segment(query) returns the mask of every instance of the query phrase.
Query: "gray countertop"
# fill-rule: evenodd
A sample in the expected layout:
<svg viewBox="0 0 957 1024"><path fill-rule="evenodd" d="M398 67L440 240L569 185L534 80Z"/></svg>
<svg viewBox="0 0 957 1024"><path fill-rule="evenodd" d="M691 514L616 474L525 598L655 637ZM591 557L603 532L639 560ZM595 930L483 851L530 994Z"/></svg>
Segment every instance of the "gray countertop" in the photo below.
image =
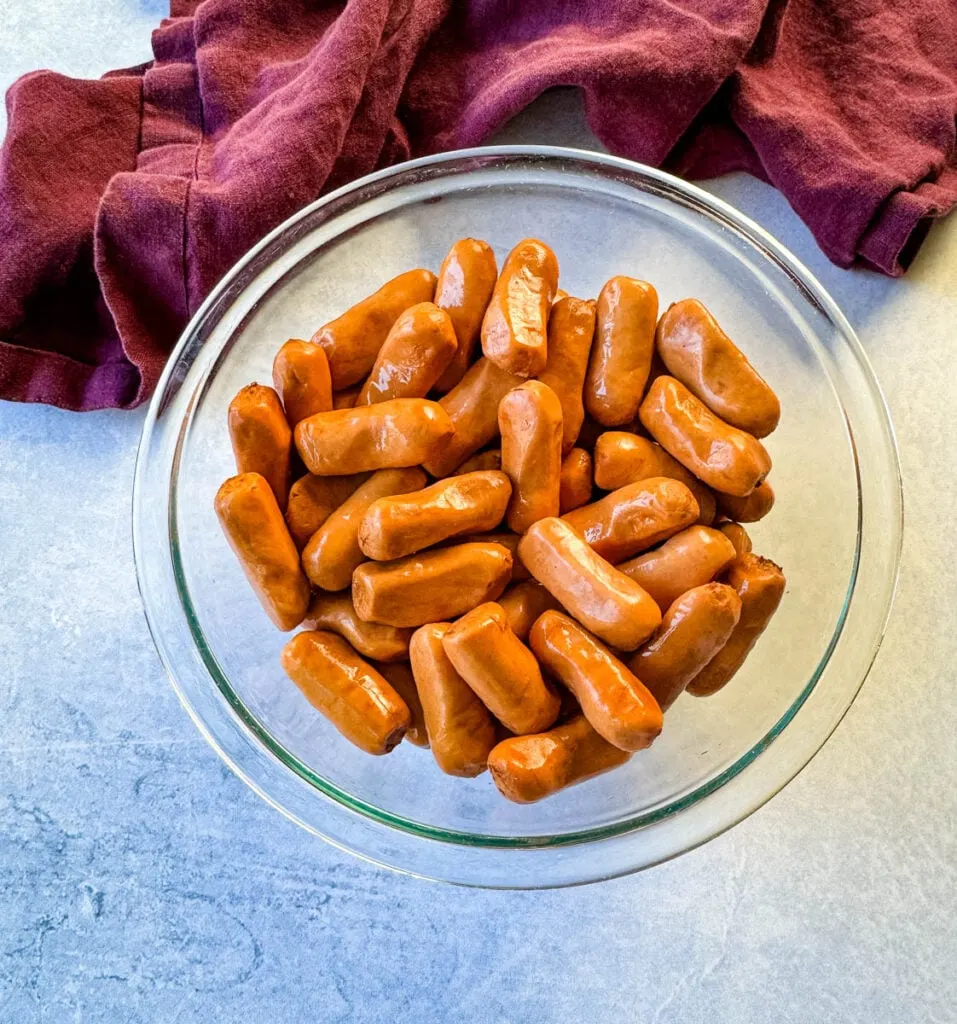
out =
<svg viewBox="0 0 957 1024"><path fill-rule="evenodd" d="M0 653L0 1022L315 1021L638 1021L661 1024L859 1021L892 1024L957 1021L957 555L954 411L957 407L957 217L935 228L907 278L896 281L831 267L780 195L760 183L735 175L706 185L768 228L816 272L855 325L885 389L899 435L905 484L906 528L901 586L885 643L864 689L840 728L806 770L765 808L706 847L638 876L575 890L516 894L454 889L376 870L315 840L269 808L224 767L181 710L153 651L136 590L130 539L132 465L144 412L75 415L47 408L0 404ZM36 0L5 12L0 31L0 86L38 65L88 76L149 57L149 29L164 12L158 0ZM504 130L499 140L595 146L573 93L550 94Z"/></svg>

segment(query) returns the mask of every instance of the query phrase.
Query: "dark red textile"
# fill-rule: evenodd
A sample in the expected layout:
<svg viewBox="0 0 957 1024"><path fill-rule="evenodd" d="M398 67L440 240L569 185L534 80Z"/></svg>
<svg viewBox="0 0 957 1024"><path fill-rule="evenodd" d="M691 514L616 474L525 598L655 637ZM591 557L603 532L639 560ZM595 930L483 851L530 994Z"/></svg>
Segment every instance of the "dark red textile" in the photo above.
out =
<svg viewBox="0 0 957 1024"><path fill-rule="evenodd" d="M698 178L743 168L780 188L831 259L845 267L859 260L890 275L902 274L932 219L948 212L957 201L957 0L370 0L172 0L171 16L153 34L153 63L86 82L43 71L23 77L7 93L9 128L0 155L0 397L80 409L134 406L149 396L179 331L225 270L264 233L325 190L411 155L476 145L550 86L580 86L590 126L612 152Z"/></svg>

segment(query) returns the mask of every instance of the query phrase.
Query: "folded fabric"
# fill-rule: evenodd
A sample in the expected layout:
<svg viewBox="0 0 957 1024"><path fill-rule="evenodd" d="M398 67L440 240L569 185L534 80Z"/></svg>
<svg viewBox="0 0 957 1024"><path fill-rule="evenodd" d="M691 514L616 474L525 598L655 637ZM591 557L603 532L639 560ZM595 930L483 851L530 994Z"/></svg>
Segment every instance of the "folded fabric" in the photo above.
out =
<svg viewBox="0 0 957 1024"><path fill-rule="evenodd" d="M171 0L171 16L153 33L154 62L88 82L40 71L21 78L7 93L8 131L0 155L0 397L84 409L135 406L149 396L181 328L226 269L266 232L324 191L410 156L478 144L549 87L581 88L589 125L612 152L697 178L742 168L779 187L831 259L843 267L859 261L893 276L903 272L931 223L957 203L955 116L957 112L957 8L946 0L469 0Z"/></svg>

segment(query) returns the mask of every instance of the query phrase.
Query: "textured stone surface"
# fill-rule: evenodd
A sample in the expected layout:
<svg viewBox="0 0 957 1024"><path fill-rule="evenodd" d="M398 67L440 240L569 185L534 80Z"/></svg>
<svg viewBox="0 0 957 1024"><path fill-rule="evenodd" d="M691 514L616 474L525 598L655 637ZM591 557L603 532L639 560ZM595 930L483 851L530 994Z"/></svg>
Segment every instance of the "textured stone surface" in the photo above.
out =
<svg viewBox="0 0 957 1024"><path fill-rule="evenodd" d="M868 1021L877 1024L957 1021L957 733L954 707L957 623L954 454L950 420L957 403L957 219L936 229L907 279L895 282L830 267L779 195L758 183L732 177L712 187L770 229L820 275L860 333L888 395L900 437L908 517L901 588L885 645L866 687L834 737L795 782L742 826L698 851L639 876L581 889L537 894L484 893L419 882L366 866L312 838L274 812L223 767L178 705L152 649L137 595L130 542L130 485L142 414L66 414L38 407L0 406L0 964L0 1022L112 1022L443 1022L636 1021L664 1024ZM0 81L43 63L87 74L147 56L148 28L161 11L156 0L46 0L7 11L0 32ZM591 140L573 96L548 96L504 133L502 139L588 145Z"/></svg>

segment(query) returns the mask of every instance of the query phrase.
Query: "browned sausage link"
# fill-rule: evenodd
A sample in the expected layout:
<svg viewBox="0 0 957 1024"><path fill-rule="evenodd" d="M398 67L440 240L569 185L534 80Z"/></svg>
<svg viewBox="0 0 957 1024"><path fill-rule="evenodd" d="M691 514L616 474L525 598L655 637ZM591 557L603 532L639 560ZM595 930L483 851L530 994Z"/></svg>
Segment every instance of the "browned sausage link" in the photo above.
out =
<svg viewBox="0 0 957 1024"><path fill-rule="evenodd" d="M748 495L744 497L739 497L723 494L716 494L718 508L724 515L735 521L745 523L754 523L764 518L773 508L775 497L771 484L768 480L764 480Z"/></svg>
<svg viewBox="0 0 957 1024"><path fill-rule="evenodd" d="M485 358L478 360L468 371L457 386L440 399L439 405L447 412L454 428L454 435L442 445L437 454L424 462L424 468L434 477L448 476L472 454L489 443L498 433L498 406L505 394L521 382L521 378L503 371Z"/></svg>
<svg viewBox="0 0 957 1024"><path fill-rule="evenodd" d="M453 475L461 475L472 472L501 469L501 449L491 449L479 453L467 459L455 470Z"/></svg>
<svg viewBox="0 0 957 1024"><path fill-rule="evenodd" d="M598 298L596 330L584 390L584 403L589 415L606 426L621 426L635 419L649 373L654 346L654 336L658 307L658 295L649 283L618 275L607 281Z"/></svg>
<svg viewBox="0 0 957 1024"><path fill-rule="evenodd" d="M653 697L639 679L594 636L569 617L557 611L547 611L535 622L530 635L530 642L543 667L553 674L573 693L592 727L607 741L620 749L632 752L649 746L662 730L662 712Z"/></svg>
<svg viewBox="0 0 957 1024"><path fill-rule="evenodd" d="M506 394L499 404L498 419L501 436L502 468L512 482L512 493L506 518L509 526L515 533L522 533L537 519L558 515L560 506L562 411L557 397L548 386L536 380L527 381Z"/></svg>
<svg viewBox="0 0 957 1024"><path fill-rule="evenodd" d="M270 618L282 630L291 630L303 619L309 600L309 585L300 567L298 551L289 533L272 489L260 474L245 473L226 480L218 490L215 500L215 509L222 528L245 574Z"/></svg>
<svg viewBox="0 0 957 1024"><path fill-rule="evenodd" d="M433 551L425 552L387 563L365 562L353 572L353 603L360 618L402 627L414 627L438 620L441 615L458 616L487 601L494 600L501 595L511 576L512 558L507 548L494 544L467 543Z"/></svg>
<svg viewBox="0 0 957 1024"><path fill-rule="evenodd" d="M362 520L369 506L380 497L419 490L425 483L426 477L421 469L415 467L395 470L382 470L372 475L336 510L326 520L310 539L302 553L302 565L309 578L316 586L329 591L340 591L350 586L354 569L366 559L359 546L359 531Z"/></svg>
<svg viewBox="0 0 957 1024"><path fill-rule="evenodd" d="M559 602L540 584L532 579L515 584L507 589L498 602L505 613L509 626L520 640L526 640L536 619L545 611L560 608Z"/></svg>
<svg viewBox="0 0 957 1024"><path fill-rule="evenodd" d="M288 490L292 434L278 395L271 387L251 383L242 389L231 401L228 412L228 427L238 473L259 473L271 487L281 509L285 507Z"/></svg>
<svg viewBox="0 0 957 1024"><path fill-rule="evenodd" d="M494 289L482 323L481 340L484 355L503 370L525 378L537 376L545 369L547 358L547 323L559 276L558 261L549 247L535 239L526 239L517 244L507 257Z"/></svg>
<svg viewBox="0 0 957 1024"><path fill-rule="evenodd" d="M722 330L712 315L697 299L687 299L674 304L663 314L657 329L657 348L670 374L679 380L714 413L726 422L759 438L769 435L777 426L780 416L780 404L776 395L743 354Z"/></svg>
<svg viewBox="0 0 957 1024"><path fill-rule="evenodd" d="M374 404L396 398L420 398L426 396L449 363L457 348L458 342L449 316L432 303L418 303L402 313L395 322L378 353L375 363L355 403L358 406Z"/></svg>
<svg viewBox="0 0 957 1024"><path fill-rule="evenodd" d="M642 424L669 453L707 485L717 491L738 496L745 496L764 480L771 468L771 459L762 444L751 435L729 425L718 418L682 384L671 376L663 376L656 379L641 405L640 416Z"/></svg>
<svg viewBox="0 0 957 1024"><path fill-rule="evenodd" d="M581 534L597 553L612 563L617 563L664 540L695 522L699 511L697 503L689 489L679 482L665 477L655 477L617 489L600 500L570 512L562 518Z"/></svg>
<svg viewBox="0 0 957 1024"><path fill-rule="evenodd" d="M344 475L363 471L414 466L433 458L446 448L454 430L447 414L437 403L417 398L400 398L372 405L317 414L300 422L294 430L296 446L307 468L316 475Z"/></svg>
<svg viewBox="0 0 957 1024"><path fill-rule="evenodd" d="M503 530L483 533L465 535L460 538L460 542L479 543L493 543L506 547L512 555L513 561L511 579L512 583L530 579L530 574L519 557L517 551L518 545L521 539L520 535Z"/></svg>
<svg viewBox="0 0 957 1024"><path fill-rule="evenodd" d="M704 526L693 526L672 537L659 547L618 565L618 569L638 583L651 595L663 612L683 593L711 581L735 559L736 553L732 542L719 531Z"/></svg>
<svg viewBox="0 0 957 1024"><path fill-rule="evenodd" d="M411 668L407 662L393 662L391 663L376 663L374 666L396 691L409 708L410 714L410 724L404 738L413 745L422 748L429 748L429 742L422 704Z"/></svg>
<svg viewBox="0 0 957 1024"><path fill-rule="evenodd" d="M562 461L560 483L559 513L563 515L586 504L591 500L593 486L592 457L588 451L582 448L572 448Z"/></svg>
<svg viewBox="0 0 957 1024"><path fill-rule="evenodd" d="M335 634L322 631L306 631L295 635L282 650L282 663L284 670L313 706L325 716L345 738L368 753L378 755L389 753L403 739L411 720L409 708L387 680L370 665L358 656L348 643Z"/></svg>
<svg viewBox="0 0 957 1024"><path fill-rule="evenodd" d="M728 538L734 547L737 557L752 551L752 544L751 539L744 527L735 522L723 522L717 525L717 529Z"/></svg>
<svg viewBox="0 0 957 1024"><path fill-rule="evenodd" d="M300 551L332 513L344 503L358 487L368 479L368 474L356 474L338 477L318 477L307 473L293 484L289 492L285 515L288 528Z"/></svg>
<svg viewBox="0 0 957 1024"><path fill-rule="evenodd" d="M582 715L578 715L544 733L510 738L498 743L489 754L488 765L494 783L503 796L516 803L532 803L626 763L632 755L610 744L600 736Z"/></svg>
<svg viewBox="0 0 957 1024"><path fill-rule="evenodd" d="M534 655L518 638L509 627L507 617L500 605L490 602L476 607L452 625L443 638L444 649L456 670L498 720L515 735L538 732L549 727L557 717L560 705L558 695L546 686Z"/></svg>
<svg viewBox="0 0 957 1024"><path fill-rule="evenodd" d="M444 651L442 639L449 627L448 622L425 624L413 634L410 646L411 665L421 701L430 744L435 761L445 774L462 777L474 777L485 771L488 754L497 741L491 716L480 700L455 670Z"/></svg>
<svg viewBox="0 0 957 1024"><path fill-rule="evenodd" d="M353 387L334 392L333 397L333 409L338 410L340 409L353 408L362 389L361 384Z"/></svg>
<svg viewBox="0 0 957 1024"><path fill-rule="evenodd" d="M524 535L519 545L519 554L534 577L578 620L612 646L624 650L632 650L641 644L660 623L661 613L652 598L637 584L596 553L565 520L550 518L537 521Z"/></svg>
<svg viewBox="0 0 957 1024"><path fill-rule="evenodd" d="M649 641L639 649L629 663L630 668L649 690L664 712L675 701L689 683L710 661L728 641L739 620L741 609L741 600L731 587L717 583L709 583L689 590L678 598L665 613L661 625Z"/></svg>
<svg viewBox="0 0 957 1024"><path fill-rule="evenodd" d="M548 326L548 354L545 368L538 378L555 392L561 404L563 419L563 453L567 453L575 444L584 420L583 389L595 327L596 305L594 301L568 297L552 305Z"/></svg>
<svg viewBox="0 0 957 1024"><path fill-rule="evenodd" d="M696 696L708 696L720 690L736 673L767 626L782 598L786 582L782 570L770 560L748 553L736 559L722 577L722 581L734 589L741 600L742 608L738 624L728 641L709 663L688 685L687 690Z"/></svg>
<svg viewBox="0 0 957 1024"><path fill-rule="evenodd" d="M360 382L367 376L389 331L401 313L417 303L431 301L434 295L436 280L435 275L425 269L415 269L402 274L389 281L373 294L362 300L339 317L320 328L311 340L323 347L327 356L334 389L338 391Z"/></svg>
<svg viewBox="0 0 957 1024"><path fill-rule="evenodd" d="M359 545L364 554L373 559L388 560L411 554L447 539L475 530L489 530L497 526L504 516L512 488L507 476L499 471L487 471L446 478L419 491L399 497L380 498L370 506L363 519L359 534Z"/></svg>
<svg viewBox="0 0 957 1024"><path fill-rule="evenodd" d="M363 656L379 662L392 662L406 660L412 631L381 624L365 622L357 617L349 593L318 593L313 596L303 621L304 628L328 630L341 635Z"/></svg>
<svg viewBox="0 0 957 1024"><path fill-rule="evenodd" d="M307 341L293 339L286 342L279 350L273 362L273 382L282 402L289 425L293 427L301 420L318 412L330 411L333 407L331 378L327 358L323 349L319 346Z"/></svg>
<svg viewBox="0 0 957 1024"><path fill-rule="evenodd" d="M486 242L466 237L455 243L440 267L434 300L436 305L447 312L453 325L458 342L458 349L435 385L437 391L444 393L456 386L464 375L472 361L483 318L497 278L497 268L494 252Z"/></svg>

